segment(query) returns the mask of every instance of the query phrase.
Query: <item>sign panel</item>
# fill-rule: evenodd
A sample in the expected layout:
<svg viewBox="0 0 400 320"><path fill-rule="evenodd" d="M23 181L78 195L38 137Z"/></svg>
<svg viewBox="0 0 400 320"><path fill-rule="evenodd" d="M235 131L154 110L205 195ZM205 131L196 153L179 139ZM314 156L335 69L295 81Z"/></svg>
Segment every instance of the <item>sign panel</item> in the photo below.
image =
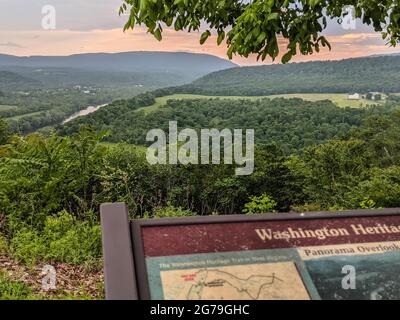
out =
<svg viewBox="0 0 400 320"><path fill-rule="evenodd" d="M132 229L137 277L140 299L192 299L197 300L208 299L223 300L227 299L250 300L289 299L303 300L314 299L400 299L400 218L400 209L390 210L308 214L304 216L289 214L283 214L256 216L235 216L173 219L132 222Z"/></svg>

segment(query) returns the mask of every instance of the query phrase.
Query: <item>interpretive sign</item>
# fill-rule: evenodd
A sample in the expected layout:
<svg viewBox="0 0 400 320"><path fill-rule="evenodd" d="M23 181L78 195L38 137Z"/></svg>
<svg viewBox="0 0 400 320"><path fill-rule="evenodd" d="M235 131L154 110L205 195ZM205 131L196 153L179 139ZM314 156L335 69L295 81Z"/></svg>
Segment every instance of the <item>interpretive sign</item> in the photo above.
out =
<svg viewBox="0 0 400 320"><path fill-rule="evenodd" d="M400 209L366 210L347 211L334 213L280 214L267 214L255 216L219 216L128 221L127 207L122 204L107 204L102 206L103 245L105 264L106 294L108 299L192 299L196 300L209 299L223 300L308 299L400 299Z"/></svg>

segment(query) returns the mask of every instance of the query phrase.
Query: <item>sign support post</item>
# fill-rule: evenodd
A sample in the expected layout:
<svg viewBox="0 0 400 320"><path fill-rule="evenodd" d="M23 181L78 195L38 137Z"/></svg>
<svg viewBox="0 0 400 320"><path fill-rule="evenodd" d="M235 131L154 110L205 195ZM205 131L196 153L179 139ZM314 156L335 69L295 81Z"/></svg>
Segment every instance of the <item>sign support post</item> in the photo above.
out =
<svg viewBox="0 0 400 320"><path fill-rule="evenodd" d="M106 297L107 300L137 300L138 296L132 245L131 231L128 213L128 209L126 205L122 203L116 203L114 204L102 204L100 210L101 218L103 254Z"/></svg>

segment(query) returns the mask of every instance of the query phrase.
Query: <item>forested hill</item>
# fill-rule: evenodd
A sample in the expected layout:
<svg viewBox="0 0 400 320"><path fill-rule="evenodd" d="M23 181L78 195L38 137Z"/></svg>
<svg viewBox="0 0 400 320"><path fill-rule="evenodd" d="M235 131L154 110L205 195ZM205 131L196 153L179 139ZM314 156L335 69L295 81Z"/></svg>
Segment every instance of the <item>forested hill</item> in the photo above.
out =
<svg viewBox="0 0 400 320"><path fill-rule="evenodd" d="M212 73L201 78L188 85L181 88L182 92L199 94L216 95L263 95L293 93L340 93L378 91L391 92L400 92L400 56L394 55L371 57L332 61L311 62L247 67L239 67Z"/></svg>
<svg viewBox="0 0 400 320"><path fill-rule="evenodd" d="M194 80L211 72L236 67L235 63L207 54L199 54L179 52L126 52L122 53L100 53L80 54L68 56L42 56L20 57L0 54L0 70L14 71L12 68L42 69L43 68L69 69L82 70L94 72L109 72L140 73L164 75L175 75L178 79L179 77L189 82ZM181 81L175 81L175 83L184 83Z"/></svg>
<svg viewBox="0 0 400 320"><path fill-rule="evenodd" d="M40 82L39 82L35 80L15 73L7 71L1 71L0 69L0 90L13 90L17 87L20 91L21 90L29 88L36 88L40 86Z"/></svg>

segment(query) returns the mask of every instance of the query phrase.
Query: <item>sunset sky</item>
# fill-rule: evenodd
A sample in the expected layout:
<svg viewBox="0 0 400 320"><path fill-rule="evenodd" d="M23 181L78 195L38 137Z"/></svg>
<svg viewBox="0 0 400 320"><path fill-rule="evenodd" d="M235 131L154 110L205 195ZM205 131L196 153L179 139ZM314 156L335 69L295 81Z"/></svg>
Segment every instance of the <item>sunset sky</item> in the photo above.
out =
<svg viewBox="0 0 400 320"><path fill-rule="evenodd" d="M134 31L123 32L122 27L127 18L126 16L119 17L117 11L123 0L0 0L0 53L22 56L37 55L65 55L92 52L154 51L179 51L207 53L226 58L226 48L222 45L217 47L215 38L211 38L203 47L199 43L199 33L195 32L191 34L165 29L163 42L159 42L146 32L145 28L137 27ZM325 33L333 47L333 51L325 50L316 55L296 58L297 61L312 60L330 60L379 54L400 53L400 47L394 48L387 47L379 34L358 22L356 30L345 30L335 22L331 22ZM43 30L41 26L43 16L41 8L46 5L53 5L56 10L56 30ZM236 56L233 61L242 65L257 63L254 58L244 59Z"/></svg>

